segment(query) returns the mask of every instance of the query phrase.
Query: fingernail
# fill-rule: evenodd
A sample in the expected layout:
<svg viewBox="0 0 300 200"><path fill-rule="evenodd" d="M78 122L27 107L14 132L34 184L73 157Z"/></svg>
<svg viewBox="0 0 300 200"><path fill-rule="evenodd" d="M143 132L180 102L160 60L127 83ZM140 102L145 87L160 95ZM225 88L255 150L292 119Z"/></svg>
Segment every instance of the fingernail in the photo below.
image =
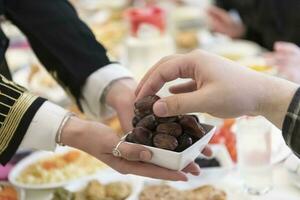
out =
<svg viewBox="0 0 300 200"><path fill-rule="evenodd" d="M168 113L167 105L166 102L163 101L159 101L155 103L153 109L154 113L158 116L166 116Z"/></svg>
<svg viewBox="0 0 300 200"><path fill-rule="evenodd" d="M140 152L140 153L139 157L140 155L140 160L143 161L147 161L151 160L151 156L152 157L150 152L147 151L144 151Z"/></svg>

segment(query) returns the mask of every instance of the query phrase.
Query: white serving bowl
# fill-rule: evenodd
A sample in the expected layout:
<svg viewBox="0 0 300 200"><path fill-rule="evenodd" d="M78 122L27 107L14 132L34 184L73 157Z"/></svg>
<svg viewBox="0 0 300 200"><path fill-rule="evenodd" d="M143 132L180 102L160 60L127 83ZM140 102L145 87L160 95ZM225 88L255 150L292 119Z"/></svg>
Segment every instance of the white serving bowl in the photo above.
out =
<svg viewBox="0 0 300 200"><path fill-rule="evenodd" d="M203 126L207 131L207 132L204 136L191 146L183 151L181 152L176 152L172 151L144 145L147 148L152 152L152 159L148 162L165 168L167 168L173 170L181 170L185 168L188 164L192 162L198 157L200 153L209 142L215 132L216 128L210 125L204 124L202 124Z"/></svg>

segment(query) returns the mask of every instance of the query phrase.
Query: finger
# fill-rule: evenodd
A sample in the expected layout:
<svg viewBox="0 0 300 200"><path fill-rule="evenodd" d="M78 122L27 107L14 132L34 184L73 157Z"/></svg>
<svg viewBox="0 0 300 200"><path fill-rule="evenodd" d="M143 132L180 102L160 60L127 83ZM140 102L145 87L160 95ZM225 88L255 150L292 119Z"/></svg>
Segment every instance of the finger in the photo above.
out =
<svg viewBox="0 0 300 200"><path fill-rule="evenodd" d="M119 147L122 157L123 158L130 161L142 161L146 162L151 160L152 156L152 153L145 147L141 145L135 144L130 144L126 142L123 142Z"/></svg>
<svg viewBox="0 0 300 200"><path fill-rule="evenodd" d="M212 157L213 155L213 153L210 147L206 146L202 151L201 153L207 157Z"/></svg>
<svg viewBox="0 0 300 200"><path fill-rule="evenodd" d="M171 170L154 165L146 163L141 162L137 162L125 160L121 158L116 158L112 156L107 155L103 157L102 156L102 160L114 169L123 174L133 174L141 176L144 176L152 178L159 179L175 181L187 181L187 177L185 173L184 172Z"/></svg>
<svg viewBox="0 0 300 200"><path fill-rule="evenodd" d="M164 117L178 115L186 113L195 112L197 109L198 105L198 101L194 101L192 100L197 98L196 90L195 92L187 93L177 94L167 97L161 99L156 102L153 107L154 114L160 117Z"/></svg>
<svg viewBox="0 0 300 200"><path fill-rule="evenodd" d="M173 54L175 55L171 55L164 57L151 68L142 79L139 84L135 92L136 96L137 96L143 86L143 85L145 82L156 68L165 62L176 57L180 56L180 54Z"/></svg>
<svg viewBox="0 0 300 200"><path fill-rule="evenodd" d="M182 171L186 173L190 173L197 176L200 174L200 169L199 165L198 165L194 162L190 163L187 167L185 167Z"/></svg>
<svg viewBox="0 0 300 200"><path fill-rule="evenodd" d="M184 83L173 86L172 85L169 89L170 92L174 94L183 93L191 92L196 90L197 89L197 85L196 81L193 80L185 83Z"/></svg>
<svg viewBox="0 0 300 200"><path fill-rule="evenodd" d="M194 78L194 65L188 63L193 62L189 58L185 56L186 57L177 57L173 59L167 61L158 66L158 67L149 74L149 78L146 79L141 88L138 94L137 98L157 93L162 86L167 82L174 80L178 78Z"/></svg>
<svg viewBox="0 0 300 200"><path fill-rule="evenodd" d="M124 107L123 106L122 110L117 110L117 114L122 128L125 133L126 133L132 130L133 127L130 118L131 120L134 116L133 108L133 104L132 106Z"/></svg>
<svg viewBox="0 0 300 200"><path fill-rule="evenodd" d="M275 43L274 48L275 51L280 52L284 54L296 53L297 52L299 48L296 44L288 42L285 42L279 41Z"/></svg>

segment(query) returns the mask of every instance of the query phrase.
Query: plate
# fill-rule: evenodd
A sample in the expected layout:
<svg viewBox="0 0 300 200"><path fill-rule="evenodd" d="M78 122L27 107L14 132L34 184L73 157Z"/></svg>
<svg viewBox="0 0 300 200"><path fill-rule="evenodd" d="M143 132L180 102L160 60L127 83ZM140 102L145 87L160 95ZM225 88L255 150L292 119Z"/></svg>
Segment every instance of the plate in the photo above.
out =
<svg viewBox="0 0 300 200"><path fill-rule="evenodd" d="M10 182L14 185L20 188L29 189L49 189L61 187L65 186L75 181L82 180L80 181L88 180L95 175L95 173L88 175L86 175L72 179L58 182L54 182L41 184L23 183L17 180L20 175L28 166L33 164L40 160L42 160L48 158L52 156L60 155L69 151L71 150L69 149L64 149L57 153L44 151L40 151L32 154L24 159L15 166L10 173L8 177Z"/></svg>

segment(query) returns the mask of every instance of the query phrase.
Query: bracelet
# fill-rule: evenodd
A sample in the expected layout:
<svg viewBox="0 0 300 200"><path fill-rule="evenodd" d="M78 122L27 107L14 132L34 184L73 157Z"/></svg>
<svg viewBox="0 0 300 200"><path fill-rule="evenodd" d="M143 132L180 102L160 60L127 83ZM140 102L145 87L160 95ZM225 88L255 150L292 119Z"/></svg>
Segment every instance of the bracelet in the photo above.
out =
<svg viewBox="0 0 300 200"><path fill-rule="evenodd" d="M70 118L71 120L71 117L75 116L75 114L70 112L66 114L63 119L59 127L56 135L55 140L56 143L61 146L65 146L61 141L61 139L62 131L65 125L69 120Z"/></svg>

